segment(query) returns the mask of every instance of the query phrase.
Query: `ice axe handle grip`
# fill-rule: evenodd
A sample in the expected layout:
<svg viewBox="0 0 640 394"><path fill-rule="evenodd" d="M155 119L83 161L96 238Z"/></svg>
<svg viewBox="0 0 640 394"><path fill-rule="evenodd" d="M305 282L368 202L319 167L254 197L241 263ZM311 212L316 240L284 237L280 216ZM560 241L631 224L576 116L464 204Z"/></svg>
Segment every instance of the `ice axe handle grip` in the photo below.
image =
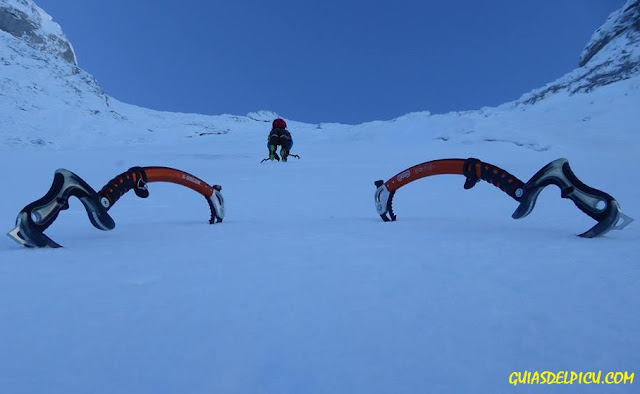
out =
<svg viewBox="0 0 640 394"><path fill-rule="evenodd" d="M567 185L564 181L557 185L561 188L561 197L572 200L577 207L583 212L599 222L610 215L611 210L615 208L613 204L614 198L609 194L597 189L590 187L579 180L570 167L569 163L565 162L562 167L562 171L568 181Z"/></svg>
<svg viewBox="0 0 640 394"><path fill-rule="evenodd" d="M513 218L518 219L526 216L533 210L537 198L542 189L552 183L561 189L561 197L569 199L583 212L598 222L598 224L580 236L590 238L602 235L612 229L622 229L633 220L621 212L619 204L612 196L600 190L591 187L585 184L577 178L566 159L557 159L544 167L533 176L524 186L524 193L520 201L520 205L513 214ZM619 219L622 219L623 223L618 225Z"/></svg>

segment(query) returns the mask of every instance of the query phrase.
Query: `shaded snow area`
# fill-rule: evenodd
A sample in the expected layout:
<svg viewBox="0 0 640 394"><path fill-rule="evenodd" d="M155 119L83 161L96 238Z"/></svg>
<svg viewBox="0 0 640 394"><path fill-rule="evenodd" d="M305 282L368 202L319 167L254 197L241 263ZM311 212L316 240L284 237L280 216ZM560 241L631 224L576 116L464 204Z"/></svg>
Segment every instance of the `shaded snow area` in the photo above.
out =
<svg viewBox="0 0 640 394"><path fill-rule="evenodd" d="M45 233L66 247L59 249L26 250L5 236L0 242L0 387L4 393L494 393L519 392L632 393L640 382L624 385L509 385L509 376L516 371L640 371L638 299L640 227L636 223L592 240L575 236L595 224L552 186L542 192L532 215L517 221L510 218L518 203L484 181L471 190L463 190L463 176L439 176L419 180L399 190L393 202L398 222L383 223L373 204L374 180L386 179L419 162L448 157L476 157L499 166L525 181L544 165L560 156L568 158L575 173L586 183L614 195L627 215L640 219L640 187L637 181L639 80L633 78L586 95L560 96L526 107L505 106L476 112L433 116L413 114L388 122L375 122L358 126L290 124L300 161L262 163L269 126L264 120L161 114L157 117L206 124L223 133L185 135L178 123L167 122L165 133L143 142L122 144L125 134L107 121L92 124L110 136L100 148L70 137L50 146L6 145L0 153L0 163L5 169L0 222L10 231L20 208L46 194L56 168L73 170L96 189L130 166L163 165L185 170L209 182L221 184L228 210L224 223L208 225L208 207L201 195L178 185L154 183L146 200L127 193L110 212L118 226L107 233L93 229L80 202L76 198ZM129 120L142 122L151 112L127 106Z"/></svg>

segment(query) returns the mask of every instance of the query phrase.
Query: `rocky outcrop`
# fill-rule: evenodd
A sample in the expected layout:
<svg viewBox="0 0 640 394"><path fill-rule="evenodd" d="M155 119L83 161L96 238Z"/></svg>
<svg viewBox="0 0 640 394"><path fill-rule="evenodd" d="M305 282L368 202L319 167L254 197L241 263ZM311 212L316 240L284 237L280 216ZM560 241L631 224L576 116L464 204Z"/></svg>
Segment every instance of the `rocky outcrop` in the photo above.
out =
<svg viewBox="0 0 640 394"><path fill-rule="evenodd" d="M71 45L56 22L31 0L0 0L0 145L47 145L59 140L85 137L78 133L71 137L74 122L92 125L89 120L100 114L111 116L110 100L93 76L81 69L77 64L75 54ZM88 135L91 127L85 127Z"/></svg>
<svg viewBox="0 0 640 394"><path fill-rule="evenodd" d="M640 0L628 0L624 7L612 13L603 25L595 32L579 58L579 68L540 89L524 95L517 103L532 104L552 94L559 92L566 92L572 94L589 92L599 87L640 75Z"/></svg>
<svg viewBox="0 0 640 394"><path fill-rule="evenodd" d="M71 45L63 33L59 25L52 21L51 16L35 5L32 0L4 0L0 5L0 30L7 32L13 36L22 40L35 49L49 53L61 58L67 62L77 66L76 56Z"/></svg>
<svg viewBox="0 0 640 394"><path fill-rule="evenodd" d="M78 66L72 46L57 23L31 0L0 0L0 155L3 149L24 146L51 146L64 147L101 146L106 143L115 145L183 138L205 138L209 136L229 133L230 125L241 123L244 130L255 128L260 131L262 141L264 123L246 118L227 115L216 117L155 111L122 103L106 94L93 76ZM257 118L267 114L256 114Z"/></svg>
<svg viewBox="0 0 640 394"><path fill-rule="evenodd" d="M628 2L625 7L611 14L606 23L594 33L591 40L581 54L579 62L579 67L584 67L602 50L610 43L617 38L623 36L628 40L629 44L637 44L640 39L640 0L634 0Z"/></svg>

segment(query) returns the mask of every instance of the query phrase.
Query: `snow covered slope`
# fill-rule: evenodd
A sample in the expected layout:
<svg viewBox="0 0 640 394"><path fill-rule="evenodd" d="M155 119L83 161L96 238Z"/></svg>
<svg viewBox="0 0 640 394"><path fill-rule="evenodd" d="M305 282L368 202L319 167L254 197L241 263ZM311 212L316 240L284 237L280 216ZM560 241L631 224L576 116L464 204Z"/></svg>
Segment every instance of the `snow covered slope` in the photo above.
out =
<svg viewBox="0 0 640 394"><path fill-rule="evenodd" d="M399 191L393 203L399 221L383 224L374 208L374 180L387 178L416 163L446 157L476 157L500 166L525 181L550 160L566 156L581 180L614 196L629 216L640 219L638 174L640 79L636 74L576 95L564 88L531 104L507 103L499 107L436 116L415 112L387 122L372 122L354 126L289 122L301 160L284 163L258 163L265 153L265 131L274 113L210 116L156 112L121 103L105 94L92 77L56 53L35 48L23 38L0 30L0 166L4 167L0 224L9 232L19 210L48 191L55 168L72 169L96 189L129 167L158 165L175 167L222 186L228 212L223 224L208 225L208 206L198 193L176 185L152 183L148 200L127 193L110 211L118 226L108 233L94 229L76 198L46 232L65 249L27 250L6 237L0 237L0 393L110 393L371 393L636 393L639 382L605 385L607 372L640 373L640 315L636 314L640 276L640 227L636 221L627 228L590 241L575 236L595 224L552 186L543 191L532 214L518 222L509 217L518 204L486 182L464 191L462 176L440 176L417 181ZM510 375L526 371L602 371L602 384L542 385L510 384ZM31 0L3 0L0 8L32 9Z"/></svg>
<svg viewBox="0 0 640 394"><path fill-rule="evenodd" d="M106 144L121 145L134 142L161 141L172 138L189 138L227 133L229 126L243 128L247 122L259 124L264 129L265 116L270 117L276 115L267 111L241 117L231 116L209 117L197 115L173 114L149 110L121 103L106 94L95 79L77 65L75 53L59 25L52 21L51 17L31 0L3 0L0 4L0 119L0 148L23 146L102 146Z"/></svg>
<svg viewBox="0 0 640 394"><path fill-rule="evenodd" d="M264 133L251 138L233 133L140 146L105 148L12 149L1 152L0 165L21 170L5 172L0 221L9 232L20 209L45 194L56 168L70 168L97 189L117 174L134 165L165 165L185 170L209 182L220 184L228 207L225 221L209 226L209 209L201 196L183 187L159 183L149 185L150 197L143 200L128 192L110 211L117 228L105 233L94 229L76 198L46 232L65 249L27 250L6 237L0 237L0 384L7 393L275 393L508 393L512 391L560 393L636 393L640 359L638 300L640 241L639 223L590 241L575 236L595 224L552 186L542 193L532 214L518 222L509 217L518 205L498 189L483 182L465 191L462 176L442 176L420 180L398 191L393 204L399 221L386 224L379 219L373 203L373 181L390 177L411 165L437 158L474 156L493 163L526 180L549 161L565 155L582 181L613 194L628 215L640 219L637 173L638 144L623 137L632 131L624 117L608 125L615 138L552 146L541 151L506 143L455 143L423 137L417 129L399 139L367 128L347 134L332 128L294 133L294 150L303 157L298 162L258 164L264 150ZM588 371L637 373L633 384L604 386L596 385L511 386L508 379L514 371ZM495 131L509 136L512 125L495 122ZM545 118L529 119L531 129L548 127ZM577 114L565 113L565 125ZM584 125L581 132L598 133Z"/></svg>

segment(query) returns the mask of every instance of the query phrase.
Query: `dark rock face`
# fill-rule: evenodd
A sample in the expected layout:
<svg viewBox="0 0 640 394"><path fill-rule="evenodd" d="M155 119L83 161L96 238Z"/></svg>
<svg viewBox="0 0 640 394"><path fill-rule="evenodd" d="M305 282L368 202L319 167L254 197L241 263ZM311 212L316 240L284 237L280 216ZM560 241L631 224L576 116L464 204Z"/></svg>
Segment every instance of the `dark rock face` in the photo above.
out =
<svg viewBox="0 0 640 394"><path fill-rule="evenodd" d="M18 11L5 8L0 8L0 28L16 37L20 38L22 36L31 34L36 28L31 22L27 20L26 16Z"/></svg>
<svg viewBox="0 0 640 394"><path fill-rule="evenodd" d="M629 0L622 8L612 13L603 25L595 32L579 58L579 68L550 84L523 96L518 102L522 104L533 104L552 94L563 91L573 94L589 92L599 87L630 78L640 74L640 0Z"/></svg>

